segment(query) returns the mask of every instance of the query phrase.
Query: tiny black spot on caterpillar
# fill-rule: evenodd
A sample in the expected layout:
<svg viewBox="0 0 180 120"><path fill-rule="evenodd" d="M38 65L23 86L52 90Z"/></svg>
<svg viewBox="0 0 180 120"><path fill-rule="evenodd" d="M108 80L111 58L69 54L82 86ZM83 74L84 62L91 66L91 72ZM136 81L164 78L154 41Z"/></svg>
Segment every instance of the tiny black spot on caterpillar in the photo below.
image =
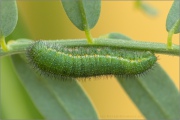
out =
<svg viewBox="0 0 180 120"><path fill-rule="evenodd" d="M138 75L144 72L149 69L156 63L157 59L155 55L151 52L147 51L137 51L117 48L109 46L87 45L78 45L74 46L66 45L60 45L54 42L40 41L34 43L31 47L27 49L27 56L30 62L37 70L46 75L50 75L64 77L70 77L75 78L86 77L106 75L114 75L129 76Z"/></svg>

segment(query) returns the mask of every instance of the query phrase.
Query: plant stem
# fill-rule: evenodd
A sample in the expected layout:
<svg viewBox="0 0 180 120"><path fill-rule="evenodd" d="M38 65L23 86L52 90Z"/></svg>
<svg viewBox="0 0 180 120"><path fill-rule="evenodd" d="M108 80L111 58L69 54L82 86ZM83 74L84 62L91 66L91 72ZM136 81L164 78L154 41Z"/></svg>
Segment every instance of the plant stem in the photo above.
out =
<svg viewBox="0 0 180 120"><path fill-rule="evenodd" d="M2 48L4 51L8 51L7 44L6 46L5 38L2 34L0 30L0 44Z"/></svg>
<svg viewBox="0 0 180 120"><path fill-rule="evenodd" d="M33 43L33 41L28 39L19 39L15 41L9 41L7 45L8 51L4 51L1 47L0 50L0 57L5 56L16 54L24 53L29 46Z"/></svg>
<svg viewBox="0 0 180 120"><path fill-rule="evenodd" d="M85 34L89 44L92 44L93 42L92 35L91 37L90 30L89 29L85 29Z"/></svg>
<svg viewBox="0 0 180 120"><path fill-rule="evenodd" d="M83 5L83 1L81 0L79 0L80 12L81 10L83 24L84 29L87 40L90 45L91 43L92 45L93 41L89 28L88 21L87 20L85 11Z"/></svg>
<svg viewBox="0 0 180 120"><path fill-rule="evenodd" d="M95 40L94 44L100 44L104 45L105 44L110 46L114 46L128 49L137 50L147 51L151 51L155 53L166 54L179 56L180 54L180 50L179 45L172 45L172 49L167 49L166 44L162 43L149 42L135 41L131 41L121 40L121 41L117 39L118 40L112 39L108 39L102 40L104 39L98 39L100 40Z"/></svg>
<svg viewBox="0 0 180 120"><path fill-rule="evenodd" d="M95 40L94 38L94 43L93 45L104 46L108 46L121 48L125 49L136 50L147 51L151 51L155 53L172 55L179 56L180 54L180 46L178 45L172 45L172 49L167 49L166 44L162 43L147 42L137 41L131 41L116 39L100 38L96 38ZM1 49L0 50L0 56L3 56L15 54L24 53L29 46L33 43L33 41L25 39L21 39L11 42L8 43L8 52L6 52ZM62 45L80 46L84 46L91 45L87 43L86 39L78 39L74 40L52 40L48 43L55 42Z"/></svg>

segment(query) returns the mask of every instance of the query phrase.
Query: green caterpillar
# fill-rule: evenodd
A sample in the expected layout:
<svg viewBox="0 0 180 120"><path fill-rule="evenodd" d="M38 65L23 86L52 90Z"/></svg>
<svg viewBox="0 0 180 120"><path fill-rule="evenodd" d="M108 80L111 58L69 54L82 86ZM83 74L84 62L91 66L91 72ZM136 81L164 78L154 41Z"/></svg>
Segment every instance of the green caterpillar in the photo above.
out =
<svg viewBox="0 0 180 120"><path fill-rule="evenodd" d="M109 46L87 45L64 45L66 44L61 45L56 42L40 41L38 41L33 44L27 51L27 56L30 62L37 70L46 75L50 75L64 77L70 77L75 78L86 77L106 75L114 75L129 76L138 75L144 72L149 69L154 65L157 60L156 56L151 52L147 51L136 51L118 48Z"/></svg>

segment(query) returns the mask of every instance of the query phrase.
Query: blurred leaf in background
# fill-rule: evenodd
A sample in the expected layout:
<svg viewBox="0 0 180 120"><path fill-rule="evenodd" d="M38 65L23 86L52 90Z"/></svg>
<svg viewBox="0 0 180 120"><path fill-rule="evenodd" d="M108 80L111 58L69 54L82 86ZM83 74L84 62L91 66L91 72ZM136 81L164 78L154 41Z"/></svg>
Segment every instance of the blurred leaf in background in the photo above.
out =
<svg viewBox="0 0 180 120"><path fill-rule="evenodd" d="M18 77L22 82L31 98L34 103L38 109L45 119L97 119L97 116L89 100L86 96L81 88L75 79L64 79L60 78L52 79L52 77L46 78L38 75L34 73L34 70L30 68L27 64L20 56L16 55L14 55L13 57L12 55L13 62L14 64L19 77Z"/></svg>
<svg viewBox="0 0 180 120"><path fill-rule="evenodd" d="M139 109L146 119L166 119L175 120L180 119L179 110L180 112L180 105L179 103L180 95L178 91L172 81L166 73L157 62L154 67L149 70L143 75L132 77L127 77L123 78L120 76L116 76L117 79L120 84L124 89L129 96ZM122 34L118 33L110 33L106 35L103 35L108 38L115 39L131 40L130 38Z"/></svg>
<svg viewBox="0 0 180 120"><path fill-rule="evenodd" d="M145 1L140 0L136 0L135 3L135 7L141 10L147 14L152 16L156 16L158 13L157 9L150 5L150 4L143 2Z"/></svg>
<svg viewBox="0 0 180 120"><path fill-rule="evenodd" d="M163 69L158 65L156 65L153 70L151 70L145 75L141 77L135 78L121 79L123 78L117 77L117 78L120 83L132 100L137 106L142 113L146 118L147 119L162 119L166 120L167 119L172 120L176 120L180 119L179 110L180 112L180 106L179 102L180 96L178 91L172 81Z"/></svg>

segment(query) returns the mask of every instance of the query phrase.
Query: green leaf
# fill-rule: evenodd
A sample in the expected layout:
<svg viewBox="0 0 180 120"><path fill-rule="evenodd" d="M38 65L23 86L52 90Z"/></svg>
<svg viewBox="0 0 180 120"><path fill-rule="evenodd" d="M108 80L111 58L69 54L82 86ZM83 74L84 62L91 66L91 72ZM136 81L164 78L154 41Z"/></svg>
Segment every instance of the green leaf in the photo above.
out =
<svg viewBox="0 0 180 120"><path fill-rule="evenodd" d="M100 15L101 1L102 0L61 0L62 2L62 4L64 8L67 15L71 21L78 29L83 30L88 29L92 29L96 24Z"/></svg>
<svg viewBox="0 0 180 120"><path fill-rule="evenodd" d="M1 74L1 104L0 108L2 108L3 118L2 120L9 119L31 119L42 119L41 115L35 107L26 91L17 77L17 76L13 68L12 62L10 57L5 57L0 60Z"/></svg>
<svg viewBox="0 0 180 120"><path fill-rule="evenodd" d="M172 29L176 29L174 30L174 34L175 34L180 32L180 1L178 0L174 0L174 1L170 10L167 17L166 22L166 29L169 33Z"/></svg>
<svg viewBox="0 0 180 120"><path fill-rule="evenodd" d="M143 2L141 1L143 0L136 0L135 5L138 9L140 9L147 14L148 14L152 16L156 16L158 13L157 9L156 9L148 4L147 4Z"/></svg>
<svg viewBox="0 0 180 120"><path fill-rule="evenodd" d="M0 118L1 120L5 118L4 115L3 108L2 101L0 101Z"/></svg>
<svg viewBox="0 0 180 120"><path fill-rule="evenodd" d="M154 119L169 120L179 120L180 118L179 112L180 110L180 106L179 102L180 96L177 90L172 81L162 68L157 64L154 68L154 69L149 71L147 74L140 77L130 78L123 79L123 78L116 76L117 79L127 93L145 117L150 120Z"/></svg>
<svg viewBox="0 0 180 120"><path fill-rule="evenodd" d="M30 33L29 29L28 29L26 24L24 20L22 15L21 14L23 13L19 12L18 15L18 19L17 24L14 30L10 35L6 37L6 41L11 40L15 40L20 38L24 38L29 39L27 38L32 38L30 34Z"/></svg>
<svg viewBox="0 0 180 120"><path fill-rule="evenodd" d="M12 59L17 72L19 76L19 77L26 88L32 100L41 113L45 119L98 119L95 111L90 101L79 85L76 80L73 80L69 81L69 78L62 80L55 79L55 80L50 77L47 78L37 75L21 57L17 55L13 56L12 55Z"/></svg>
<svg viewBox="0 0 180 120"><path fill-rule="evenodd" d="M14 29L17 23L18 18L18 14L16 2L15 0L0 0L0 30L5 37L9 35Z"/></svg>
<svg viewBox="0 0 180 120"><path fill-rule="evenodd" d="M148 71L146 74L139 77L134 77L124 78L117 76L116 77L118 81L132 100L136 105L144 116L148 119L150 120L154 119L175 120L179 120L180 118L179 112L180 110L180 105L179 103L180 95L178 91L172 81L163 69L157 64L156 64L153 69ZM112 35L116 35L116 40L118 36L119 40L125 37L124 36L124 35L117 33L111 33L108 37L113 39ZM128 40L130 39L125 39Z"/></svg>

